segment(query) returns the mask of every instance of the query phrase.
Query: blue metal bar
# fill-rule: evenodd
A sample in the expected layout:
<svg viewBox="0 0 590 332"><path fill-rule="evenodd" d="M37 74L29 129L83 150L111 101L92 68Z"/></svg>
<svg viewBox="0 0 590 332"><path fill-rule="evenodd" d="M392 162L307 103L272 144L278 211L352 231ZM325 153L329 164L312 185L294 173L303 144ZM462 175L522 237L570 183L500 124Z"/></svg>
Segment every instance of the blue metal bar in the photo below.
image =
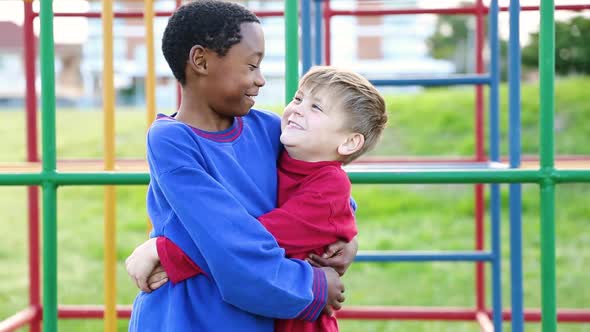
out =
<svg viewBox="0 0 590 332"><path fill-rule="evenodd" d="M492 261L494 257L491 252L421 252L417 251L405 252L379 251L372 252L366 251L361 251L356 257L355 262L388 262L439 261L471 262L476 261Z"/></svg>
<svg viewBox="0 0 590 332"><path fill-rule="evenodd" d="M314 42L315 46L314 49L315 60L314 62L316 66L322 64L323 51L323 45L322 41L323 33L322 29L323 23L322 21L323 17L322 0L314 0L314 16L315 22L314 26L315 30L315 36Z"/></svg>
<svg viewBox="0 0 590 332"><path fill-rule="evenodd" d="M491 0L488 18L489 22L490 66L489 71L491 76L489 104L490 112L489 127L490 125L490 136L489 140L490 144L490 161L499 162L500 158L499 109L499 98L500 70L499 59L500 59L498 23L499 15L499 9L498 0ZM500 231L501 227L500 192L500 184L492 184L490 192L490 216L492 232L492 251L495 259L492 262L492 305L494 330L497 332L502 332L502 307L501 254Z"/></svg>
<svg viewBox="0 0 590 332"><path fill-rule="evenodd" d="M509 48L509 126L509 144L510 168L519 168L521 161L520 151L521 147L520 129L521 125L520 115L521 109L520 77L521 73L520 64L521 60L519 30L520 26L520 0L512 0L509 5L510 23ZM521 184L509 184L510 245L510 266L512 319L511 320L512 331L517 332L524 331L523 285L522 258L522 188Z"/></svg>
<svg viewBox="0 0 590 332"><path fill-rule="evenodd" d="M302 75L306 73L310 68L312 64L312 56L311 23L311 11L310 0L302 0L301 5L301 18L302 40Z"/></svg>
<svg viewBox="0 0 590 332"><path fill-rule="evenodd" d="M462 85L485 85L490 84L492 78L488 75L479 75L468 75L453 77L440 78L430 79L422 78L394 79L380 79L370 80L371 83L376 86L439 86Z"/></svg>

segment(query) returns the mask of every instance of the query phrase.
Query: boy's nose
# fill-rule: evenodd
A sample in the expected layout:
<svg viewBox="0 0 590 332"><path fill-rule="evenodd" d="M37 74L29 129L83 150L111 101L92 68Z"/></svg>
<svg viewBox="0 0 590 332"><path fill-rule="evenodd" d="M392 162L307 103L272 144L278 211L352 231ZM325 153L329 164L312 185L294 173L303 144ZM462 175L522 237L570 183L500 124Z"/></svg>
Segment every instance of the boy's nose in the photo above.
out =
<svg viewBox="0 0 590 332"><path fill-rule="evenodd" d="M262 87L264 86L266 82L261 70L258 70L255 79L255 83L258 87Z"/></svg>

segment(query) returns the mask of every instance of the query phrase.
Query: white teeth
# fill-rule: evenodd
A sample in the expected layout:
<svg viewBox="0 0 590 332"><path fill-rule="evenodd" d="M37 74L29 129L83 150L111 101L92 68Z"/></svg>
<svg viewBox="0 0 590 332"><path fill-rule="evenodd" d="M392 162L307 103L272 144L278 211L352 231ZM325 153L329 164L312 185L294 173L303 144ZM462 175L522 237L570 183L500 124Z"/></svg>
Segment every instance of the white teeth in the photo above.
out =
<svg viewBox="0 0 590 332"><path fill-rule="evenodd" d="M288 126L294 127L298 129L303 129L303 127L302 127L298 124L294 122L290 121L288 122Z"/></svg>

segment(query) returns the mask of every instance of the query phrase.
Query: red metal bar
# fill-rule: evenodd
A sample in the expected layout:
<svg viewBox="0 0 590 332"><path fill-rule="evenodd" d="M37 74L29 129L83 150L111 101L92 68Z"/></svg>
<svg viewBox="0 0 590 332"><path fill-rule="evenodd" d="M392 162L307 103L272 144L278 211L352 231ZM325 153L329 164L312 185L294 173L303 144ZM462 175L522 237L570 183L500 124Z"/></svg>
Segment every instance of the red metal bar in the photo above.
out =
<svg viewBox="0 0 590 332"><path fill-rule="evenodd" d="M331 16L370 16L393 15L405 15L428 14L462 15L471 14L475 14L477 8L473 7L462 7L458 8L426 8L418 9L420 8L402 9L369 9L359 10L355 9L351 10L331 10Z"/></svg>
<svg viewBox="0 0 590 332"><path fill-rule="evenodd" d="M35 76L36 69L35 66L36 51L35 38L33 27L33 14L32 1L24 1L24 11L23 34L24 45L23 52L25 71L26 89L25 93L26 97L26 129L27 155L27 161L39 161L38 153L37 138L36 99Z"/></svg>
<svg viewBox="0 0 590 332"><path fill-rule="evenodd" d="M477 320L477 314L482 312L475 311L471 308L428 307L391 307L364 306L360 307L348 307L336 312L336 316L340 319L379 320L434 320L457 321L464 321ZM590 310L576 309L563 309L558 311L557 318L559 322L566 323L579 323L590 322ZM526 322L539 322L541 318L541 314L539 309L526 309L524 314ZM508 321L511 319L511 313L508 309L503 312L503 320ZM484 311L489 316L491 316L491 311Z"/></svg>
<svg viewBox="0 0 590 332"><path fill-rule="evenodd" d="M37 106L35 81L36 71L35 65L36 59L36 51L35 38L33 24L34 17L33 12L32 1L23 1L24 13L23 31L24 49L24 56L26 89L25 93L26 97L26 132L27 154L27 161L32 162L39 162L37 139ZM28 244L29 255L28 259L29 271L29 302L30 308L33 308L35 314L32 318L30 326L30 332L41 332L40 308L41 307L40 266L40 260L39 221L40 217L39 210L39 188L34 186L27 187L28 212Z"/></svg>
<svg viewBox="0 0 590 332"><path fill-rule="evenodd" d="M348 307L336 312L337 318L342 319L375 320L390 320L394 319L405 320L430 320L463 321L477 320L477 313L484 313L490 316L492 311L478 312L472 308L430 307L397 307L375 306L360 306L358 307ZM58 317L64 319L77 319L84 318L103 319L104 306L100 305L60 305L58 309ZM579 323L590 322L590 310L576 309L569 308L558 310L558 321L565 323ZM539 322L541 317L540 309L527 309L525 312L525 320L532 322ZM131 306L127 305L117 305L117 318L129 318L131 314ZM503 319L507 321L511 319L511 312L507 310L503 311ZM35 310L33 307L26 310Z"/></svg>
<svg viewBox="0 0 590 332"><path fill-rule="evenodd" d="M39 210L39 188L35 186L30 186L27 188L28 200L28 225L29 259L29 303L32 308L41 308L40 265L40 260L39 221L40 217ZM31 323L30 332L39 332L41 329L41 319L37 315ZM40 315L40 310L38 312Z"/></svg>
<svg viewBox="0 0 590 332"><path fill-rule="evenodd" d="M101 18L101 12L58 12L54 13L54 17L76 17L97 18ZM143 18L143 12L115 12L114 15L115 18L136 18L140 19ZM259 17L270 17L283 16L285 12L281 11L255 11L254 13ZM172 15L173 11L158 11L153 14L157 17L167 17ZM34 17L38 16L38 12L34 12Z"/></svg>
<svg viewBox="0 0 590 332"><path fill-rule="evenodd" d="M324 0L323 5L324 29L324 38L325 48L324 52L325 58L325 64L330 66L331 62L331 17L333 16L333 12L331 9L329 0Z"/></svg>
<svg viewBox="0 0 590 332"><path fill-rule="evenodd" d="M392 15L409 15L430 14L453 15L477 15L478 8L476 7L441 8L420 8L398 9L376 9L354 10L330 10L330 16L369 16ZM581 11L590 9L590 5L562 5L554 7L557 10ZM523 11L538 11L540 6L524 6L520 8ZM486 14L489 12L489 8L484 6L483 9L483 13ZM508 7L500 7L500 11L508 11Z"/></svg>
<svg viewBox="0 0 590 332"><path fill-rule="evenodd" d="M182 87L179 82L176 85L177 104L177 110L179 109L181 104L182 98ZM182 3L182 0L176 0L176 8L180 7Z"/></svg>
<svg viewBox="0 0 590 332"><path fill-rule="evenodd" d="M58 308L58 317L64 319L78 319L82 318L103 319L104 315L104 305L60 305ZM117 305L116 308L118 318L130 318L131 314L131 305Z"/></svg>
<svg viewBox="0 0 590 332"><path fill-rule="evenodd" d="M555 10L562 10L577 11L588 10L590 9L590 5L557 5L556 7L555 5ZM521 11L537 11L541 8L538 6L523 6L522 8L521 6ZM509 11L509 7L507 6L505 7L500 7L500 11ZM486 11L487 13L487 9L486 7Z"/></svg>
<svg viewBox="0 0 590 332"><path fill-rule="evenodd" d="M475 159L478 161L485 161L486 157L484 151L484 126L483 122L484 116L484 107L483 88L480 84L475 87L476 96L475 121ZM475 250L483 250L485 245L485 233L484 212L485 208L484 197L484 186L481 184L476 184L474 189L475 201ZM484 72L483 56L484 40L484 30L483 26L484 18L484 6L482 0L476 0L476 29L475 33L476 45L475 50L476 66L475 71L479 74ZM475 286L476 300L476 307L478 311L484 311L486 306L485 275L485 267L483 262L476 262L476 282Z"/></svg>
<svg viewBox="0 0 590 332"><path fill-rule="evenodd" d="M0 322L0 332L6 332L13 331L28 324L36 319L40 315L40 311L38 307L29 307L11 316Z"/></svg>
<svg viewBox="0 0 590 332"><path fill-rule="evenodd" d="M340 319L382 320L438 320L461 321L476 320L476 311L472 309L462 308L424 307L362 307L348 307L336 312L336 316Z"/></svg>

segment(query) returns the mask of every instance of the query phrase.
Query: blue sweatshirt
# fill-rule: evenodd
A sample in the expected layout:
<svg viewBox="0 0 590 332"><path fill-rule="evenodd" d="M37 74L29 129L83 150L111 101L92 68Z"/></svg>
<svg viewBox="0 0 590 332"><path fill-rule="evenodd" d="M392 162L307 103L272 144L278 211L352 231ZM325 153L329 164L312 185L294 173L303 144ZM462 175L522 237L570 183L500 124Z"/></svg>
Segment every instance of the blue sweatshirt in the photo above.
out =
<svg viewBox="0 0 590 332"><path fill-rule="evenodd" d="M147 156L150 172L150 183L147 196L147 210L153 225L152 237L165 236L178 245L206 273L174 285L168 283L152 293L140 293L134 302L129 331L193 331L224 331L273 332L273 318L300 318L315 321L326 302L327 286L324 272L300 260L288 259L273 237L255 218L275 208L277 188L276 162L280 149L280 120L275 114L252 110L247 116L235 118L231 127L221 132L207 132L191 127L172 118L159 115L147 134Z"/></svg>

